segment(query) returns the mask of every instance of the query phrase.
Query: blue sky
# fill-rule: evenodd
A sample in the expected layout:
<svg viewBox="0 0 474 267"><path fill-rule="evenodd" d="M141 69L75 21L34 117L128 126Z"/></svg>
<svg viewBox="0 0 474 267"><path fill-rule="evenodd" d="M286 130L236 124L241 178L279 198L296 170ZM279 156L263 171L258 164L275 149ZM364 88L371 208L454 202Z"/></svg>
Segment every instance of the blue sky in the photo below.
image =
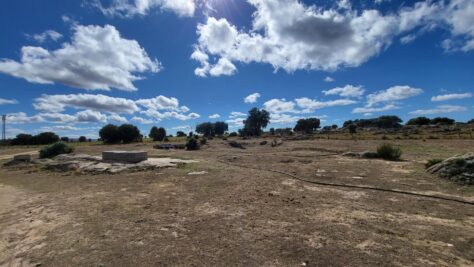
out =
<svg viewBox="0 0 474 267"><path fill-rule="evenodd" d="M232 131L238 129L244 113L253 107L265 108L272 113L272 127L293 126L297 118L320 117L323 125L340 124L349 119L374 117L387 114L400 116L404 120L421 115L429 117L448 116L464 122L474 117L473 85L474 81L474 2L469 0L427 1L368 0L364 1L232 0L94 0L74 1L52 0L44 1L18 0L5 2L0 10L0 113L9 115L8 137L23 132L34 133L51 129L62 136L97 136L98 129L105 124L131 122L147 134L152 125L163 126L171 133L181 130L188 131L200 122L220 120L229 122Z"/></svg>

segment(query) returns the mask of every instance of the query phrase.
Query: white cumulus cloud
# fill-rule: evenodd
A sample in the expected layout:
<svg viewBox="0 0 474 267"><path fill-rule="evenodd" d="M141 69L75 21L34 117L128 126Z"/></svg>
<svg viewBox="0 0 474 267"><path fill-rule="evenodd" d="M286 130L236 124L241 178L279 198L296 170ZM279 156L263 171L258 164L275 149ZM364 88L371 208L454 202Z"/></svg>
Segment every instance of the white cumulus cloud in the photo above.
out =
<svg viewBox="0 0 474 267"><path fill-rule="evenodd" d="M442 114L459 112L463 112L467 111L467 108L462 106L450 105L440 105L435 108L429 109L421 109L410 112L410 114L415 115L425 115Z"/></svg>
<svg viewBox="0 0 474 267"><path fill-rule="evenodd" d="M419 88L415 88L408 86L393 86L393 87L371 94L367 95L367 106L370 107L378 103L385 102L396 101L405 99L420 95L424 91Z"/></svg>
<svg viewBox="0 0 474 267"><path fill-rule="evenodd" d="M254 93L252 94L251 94L244 98L244 103L248 103L252 104L257 102L258 98L259 98L262 96L258 93Z"/></svg>
<svg viewBox="0 0 474 267"><path fill-rule="evenodd" d="M358 98L362 97L365 91L361 86L345 85L347 86L342 87L338 87L328 90L322 92L326 95L338 95L342 97L353 97Z"/></svg>
<svg viewBox="0 0 474 267"><path fill-rule="evenodd" d="M452 100L460 99L471 98L472 97L472 93L455 93L451 94L447 94L435 96L434 95L431 99L431 101L436 102Z"/></svg>
<svg viewBox="0 0 474 267"><path fill-rule="evenodd" d="M171 11L175 13L180 16L187 17L193 16L196 8L196 4L194 0L113 0L110 5L104 6L101 0L94 0L93 5L97 7L100 11L106 15L111 16L121 16L130 17L138 15L146 15L152 10L157 8L163 10Z"/></svg>
<svg viewBox="0 0 474 267"><path fill-rule="evenodd" d="M63 43L59 49L50 51L41 47L25 46L21 48L21 58L19 62L9 59L0 59L0 73L4 73L18 78L22 78L32 83L49 84L59 83L72 87L92 90L96 89L109 90L113 88L129 91L135 91L134 81L144 78L134 73L157 72L161 69L161 65L156 59L151 59L137 41L122 38L119 32L114 26L108 25L103 27L91 25L87 26L79 25L74 25L72 38L70 43Z"/></svg>

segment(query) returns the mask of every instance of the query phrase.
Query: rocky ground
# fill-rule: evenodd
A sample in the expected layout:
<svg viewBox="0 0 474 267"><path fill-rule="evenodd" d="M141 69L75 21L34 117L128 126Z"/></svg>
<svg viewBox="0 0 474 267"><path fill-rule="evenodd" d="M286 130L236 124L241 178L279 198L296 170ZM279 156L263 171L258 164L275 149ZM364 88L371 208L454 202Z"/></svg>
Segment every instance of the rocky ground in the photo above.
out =
<svg viewBox="0 0 474 267"><path fill-rule="evenodd" d="M428 159L438 158L445 159L474 150L474 141L411 140L391 142L403 149L402 162L345 157L340 154L349 151L358 152L373 151L381 141L308 140L275 142L271 139L265 144L260 140L237 140L245 149L231 147L227 141L214 139L200 151L156 150L149 144L104 147L99 145L79 147L76 153L97 156L104 150L148 150L152 158L169 158L199 161L174 167L135 172L86 174L67 171L59 172L33 168L0 168L0 266L134 266L180 265L314 266L472 266L474 261L474 206L455 202L367 190L321 186L296 180L289 176L258 169L264 168L284 172L310 180L387 188L454 197L474 201L474 189L436 176L425 171L424 164Z"/></svg>

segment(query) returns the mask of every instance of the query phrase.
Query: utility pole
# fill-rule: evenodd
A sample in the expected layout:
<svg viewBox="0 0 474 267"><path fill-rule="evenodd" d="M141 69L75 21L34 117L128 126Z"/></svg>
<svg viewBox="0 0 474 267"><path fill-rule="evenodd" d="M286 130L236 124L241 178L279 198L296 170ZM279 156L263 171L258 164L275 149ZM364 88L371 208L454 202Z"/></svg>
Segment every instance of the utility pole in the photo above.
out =
<svg viewBox="0 0 474 267"><path fill-rule="evenodd" d="M5 142L6 140L6 121L7 115L2 115L2 141Z"/></svg>

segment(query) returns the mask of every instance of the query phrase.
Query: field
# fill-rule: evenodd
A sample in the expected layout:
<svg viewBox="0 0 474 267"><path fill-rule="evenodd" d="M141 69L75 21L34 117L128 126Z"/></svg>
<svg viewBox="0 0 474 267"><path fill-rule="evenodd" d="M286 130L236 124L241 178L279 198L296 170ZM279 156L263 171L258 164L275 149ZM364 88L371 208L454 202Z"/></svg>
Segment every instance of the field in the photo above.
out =
<svg viewBox="0 0 474 267"><path fill-rule="evenodd" d="M151 143L109 146L92 143L76 146L76 152L98 155L105 149L148 150L150 157L169 157L198 160L200 162L156 171L110 175L89 175L70 173L55 173L32 169L0 169L0 266L170 266L472 266L474 262L474 206L457 202L367 189L317 185L310 181L367 186L458 198L474 202L474 187L461 186L426 173L423 165L428 159L449 157L456 154L474 151L474 140L421 139L413 140L336 140L332 139L285 140L281 146L259 145L264 139L239 140L247 149L231 148L225 140L215 138L198 151L170 150L154 150ZM402 162L342 157L341 152L374 150L381 142L389 142L403 149ZM38 150L34 147L1 149L0 156L4 163L8 155ZM205 171L198 175L188 174ZM305 178L306 182L294 178Z"/></svg>

